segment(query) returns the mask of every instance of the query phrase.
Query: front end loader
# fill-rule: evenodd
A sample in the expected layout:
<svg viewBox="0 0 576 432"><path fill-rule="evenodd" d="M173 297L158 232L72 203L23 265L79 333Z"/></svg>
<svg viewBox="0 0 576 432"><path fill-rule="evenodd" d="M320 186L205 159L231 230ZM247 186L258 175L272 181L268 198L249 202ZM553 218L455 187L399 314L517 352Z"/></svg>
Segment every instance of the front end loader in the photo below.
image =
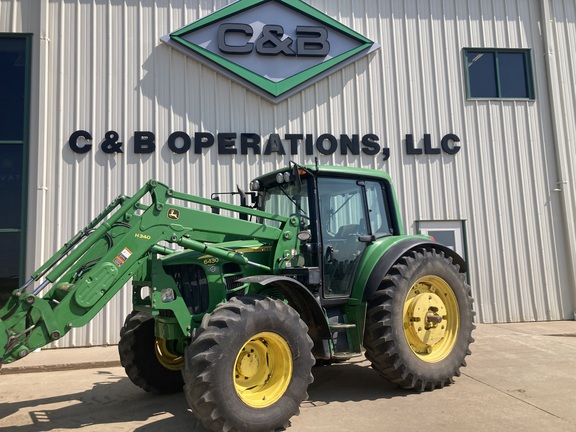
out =
<svg viewBox="0 0 576 432"><path fill-rule="evenodd" d="M88 323L124 285L132 284L133 308L120 331L119 356L127 374L134 384L151 393L184 392L196 418L213 431L270 431L287 425L307 395L313 364L329 364L365 354L378 374L402 387L420 391L440 388L453 382L469 353L474 314L465 261L450 249L425 236L405 234L391 179L385 172L352 168L291 165L252 181L249 193L238 189L241 205L180 193L152 179L132 197L120 196L38 269L22 287L14 291L0 311L0 362L10 363Z"/></svg>

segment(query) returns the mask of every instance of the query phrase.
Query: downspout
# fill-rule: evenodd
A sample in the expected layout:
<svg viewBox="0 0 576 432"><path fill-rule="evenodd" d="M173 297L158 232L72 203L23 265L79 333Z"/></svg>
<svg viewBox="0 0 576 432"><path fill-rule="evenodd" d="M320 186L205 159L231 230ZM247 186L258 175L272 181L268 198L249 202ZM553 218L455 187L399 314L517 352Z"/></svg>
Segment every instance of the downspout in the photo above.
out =
<svg viewBox="0 0 576 432"><path fill-rule="evenodd" d="M549 0L540 0L541 18L541 28L544 50L544 59L547 75L547 82L551 115L551 121L553 137L553 147L555 155L558 175L557 184L551 193L560 193L560 200L563 224L567 234L566 250L569 280L571 288L572 309L573 319L576 319L576 224L576 214L570 209L574 209L574 190L570 181L570 170L568 164L569 159L563 137L567 134L566 127L563 123L564 110L562 109L561 92L553 83L553 78L558 77L557 52L554 42L551 26L555 26L551 11L551 5Z"/></svg>
<svg viewBox="0 0 576 432"><path fill-rule="evenodd" d="M35 11L30 17L25 30L32 34L31 65L31 70L29 86L30 90L29 100L28 145L27 187L26 191L27 211L24 233L26 237L24 274L27 278L44 259L44 245L47 236L43 229L46 219L46 199L45 195L46 157L45 153L47 136L46 123L46 108L48 87L46 74L48 74L47 63L48 56L46 35L49 17L48 8L49 0L39 0Z"/></svg>

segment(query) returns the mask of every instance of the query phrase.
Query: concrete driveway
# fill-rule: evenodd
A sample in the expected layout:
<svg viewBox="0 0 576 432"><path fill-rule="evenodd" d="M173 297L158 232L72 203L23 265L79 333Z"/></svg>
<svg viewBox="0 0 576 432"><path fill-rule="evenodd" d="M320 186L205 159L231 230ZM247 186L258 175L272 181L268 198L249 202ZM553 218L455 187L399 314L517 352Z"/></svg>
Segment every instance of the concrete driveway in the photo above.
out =
<svg viewBox="0 0 576 432"><path fill-rule="evenodd" d="M576 321L542 323L478 325L468 364L454 385L433 392L417 393L399 389L380 378L364 359L314 369L315 380L309 389L309 400L302 404L300 416L293 418L289 431L428 431L439 430L462 431L576 431ZM18 432L83 430L88 431L194 431L194 423L183 394L156 396L145 393L131 383L118 363L116 347L46 350L10 365L5 365L0 372L0 431Z"/></svg>

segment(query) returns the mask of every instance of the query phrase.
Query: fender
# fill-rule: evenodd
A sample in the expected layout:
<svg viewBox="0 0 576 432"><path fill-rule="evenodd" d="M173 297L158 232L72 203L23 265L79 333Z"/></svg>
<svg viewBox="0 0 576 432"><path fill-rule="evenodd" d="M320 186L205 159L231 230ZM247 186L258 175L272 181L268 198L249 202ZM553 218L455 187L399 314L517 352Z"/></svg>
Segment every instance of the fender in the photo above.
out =
<svg viewBox="0 0 576 432"><path fill-rule="evenodd" d="M374 267L367 282L362 301L366 302L370 300L379 287L383 277L389 272L392 267L398 260L402 256L411 250L420 247L431 247L441 251L453 260L454 264L458 265L461 273L466 273L468 269L466 261L459 255L451 249L444 245L433 241L420 238L409 238L395 244L387 250Z"/></svg>
<svg viewBox="0 0 576 432"><path fill-rule="evenodd" d="M329 339L331 335L325 316L317 298L311 293L307 287L296 280L292 278L278 275L260 275L241 278L237 282L248 284L255 284L264 287L273 287L280 290L290 305L299 312L303 319L309 327L310 335L313 339Z"/></svg>

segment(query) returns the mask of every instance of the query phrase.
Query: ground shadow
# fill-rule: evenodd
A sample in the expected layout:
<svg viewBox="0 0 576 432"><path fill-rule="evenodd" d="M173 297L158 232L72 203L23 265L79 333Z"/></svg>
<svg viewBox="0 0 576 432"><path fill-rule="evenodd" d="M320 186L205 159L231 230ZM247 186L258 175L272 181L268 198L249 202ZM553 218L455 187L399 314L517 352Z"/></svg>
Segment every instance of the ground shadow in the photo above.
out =
<svg viewBox="0 0 576 432"><path fill-rule="evenodd" d="M31 432L76 429L92 425L104 425L112 423L149 422L155 417L166 414L171 415L182 427L194 420L192 414L182 393L163 395L152 395L143 391L130 382L128 378L104 370L97 372L102 375L102 380L94 385L91 389L82 392L67 394L55 397L33 399L4 403L0 407L0 418L4 418L19 411L24 410L29 413L32 423L20 426L13 425L6 427L0 427L0 431L21 432ZM66 403L70 405L50 409L51 405ZM32 408L38 406L37 410Z"/></svg>
<svg viewBox="0 0 576 432"><path fill-rule="evenodd" d="M332 402L345 402L350 401L357 402L391 398L396 397L404 397L415 393L414 391L402 389L380 377L365 359L360 359L319 367L313 368L314 381L309 388L309 400L305 403L314 404L328 404Z"/></svg>
<svg viewBox="0 0 576 432"><path fill-rule="evenodd" d="M167 395L151 395L134 386L128 378L113 373L108 370L101 370L97 372L102 378L88 390L54 397L33 399L4 403L0 407L0 418L5 418L21 410L30 416L31 424L0 427L0 432L30 432L62 430L73 430L89 426L113 424L123 424L130 425L134 431L143 432L172 431L176 430L200 432L206 431L198 422L189 408L183 393L178 393ZM336 402L357 401L365 401L405 396L414 393L399 388L379 377L366 361L349 361L344 363L313 368L314 382L309 388L309 399L302 404L302 408L311 408ZM61 403L68 403L63 407L50 407Z"/></svg>

